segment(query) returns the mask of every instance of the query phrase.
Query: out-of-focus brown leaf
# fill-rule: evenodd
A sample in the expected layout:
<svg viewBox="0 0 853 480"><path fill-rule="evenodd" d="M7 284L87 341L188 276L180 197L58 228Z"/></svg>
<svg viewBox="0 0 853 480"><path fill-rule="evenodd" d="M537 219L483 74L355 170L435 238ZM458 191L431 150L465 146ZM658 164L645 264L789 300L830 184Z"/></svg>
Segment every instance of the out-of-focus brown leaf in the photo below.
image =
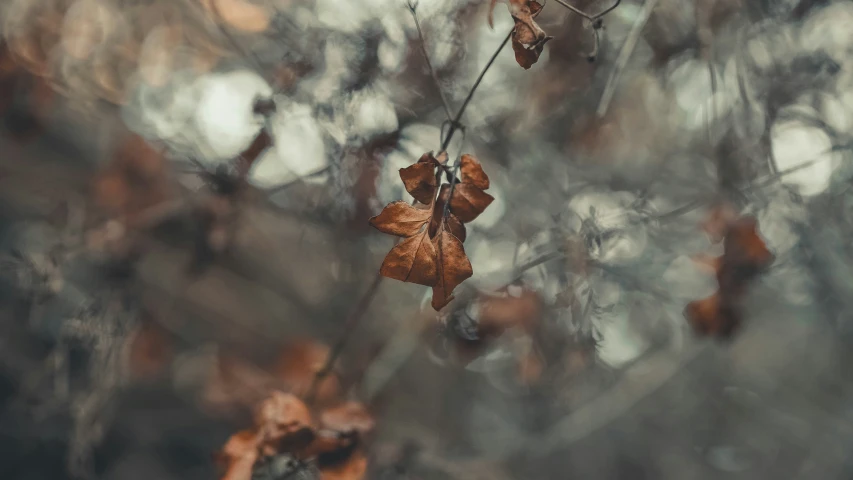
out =
<svg viewBox="0 0 853 480"><path fill-rule="evenodd" d="M727 338L733 334L742 321L739 306L748 286L761 272L772 264L775 258L759 235L757 219L747 216L736 218L734 213L726 210L716 210L705 228L714 240L719 231L724 230L723 244L724 252L720 258L706 260L710 267L715 270L719 288L715 294L707 298L689 303L684 311L684 316L698 334Z"/></svg>
<svg viewBox="0 0 853 480"><path fill-rule="evenodd" d="M309 410L305 403L294 395L274 390L258 407L255 414L255 422L264 454L271 455L283 450L298 451L311 443L314 439L312 418Z"/></svg>
<svg viewBox="0 0 853 480"><path fill-rule="evenodd" d="M542 9L542 5L532 0L509 0L509 7L510 12L515 22L515 28L512 35L512 44L517 63L525 69L529 69L532 65L536 63L543 50L545 44L554 37L547 36L534 20Z"/></svg>
<svg viewBox="0 0 853 480"><path fill-rule="evenodd" d="M323 428L342 433L352 433L356 432L363 435L370 431L374 428L375 423L373 418L362 403L350 401L325 410L321 413L320 422Z"/></svg>
<svg viewBox="0 0 853 480"><path fill-rule="evenodd" d="M316 375L326 364L330 351L328 346L311 340L304 339L292 342L284 348L273 368L274 375L283 381L284 389L298 396L303 396L307 395ZM333 370L323 378L317 386L315 394L315 401L322 404L336 399L340 392L340 383L337 375Z"/></svg>
<svg viewBox="0 0 853 480"><path fill-rule="evenodd" d="M430 240L427 229L423 228L421 232L405 239L393 248L387 255L380 269L380 275L405 282L415 283L426 286L433 286L437 280L438 269L436 255L436 248ZM422 223L426 225L426 220Z"/></svg>
<svg viewBox="0 0 853 480"><path fill-rule="evenodd" d="M509 328L518 327L529 332L536 326L541 318L543 310L543 303L541 297L532 290L524 289L519 295L493 296L483 296L478 300L479 310L478 335L483 338L495 337L500 335Z"/></svg>
<svg viewBox="0 0 853 480"><path fill-rule="evenodd" d="M767 268L775 259L758 232L758 224L756 218L747 216L732 222L724 241L724 263L732 264L740 266L748 266L756 270Z"/></svg>
<svg viewBox="0 0 853 480"><path fill-rule="evenodd" d="M214 459L225 471L220 480L251 480L253 467L259 456L258 446L259 444L257 434L251 430L243 430L231 436L221 451L215 454Z"/></svg>
<svg viewBox="0 0 853 480"><path fill-rule="evenodd" d="M95 202L111 216L124 219L131 227L146 210L166 201L172 194L167 165L163 155L140 136L133 134L118 143L112 162L96 176L94 188Z"/></svg>
<svg viewBox="0 0 853 480"><path fill-rule="evenodd" d="M684 314L690 324L698 334L726 338L731 336L741 324L741 318L734 305L730 304L719 292L709 297L689 303L685 309Z"/></svg>
<svg viewBox="0 0 853 480"><path fill-rule="evenodd" d="M402 237L409 237L417 235L432 215L432 210L417 208L403 201L396 201L387 205L380 214L370 219L368 223L381 232Z"/></svg>
<svg viewBox="0 0 853 480"><path fill-rule="evenodd" d="M461 241L442 225L438 230L433 241L437 257L437 281L433 287L432 307L437 311L447 305L453 298L452 293L455 287L473 275L472 266L466 255Z"/></svg>
<svg viewBox="0 0 853 480"><path fill-rule="evenodd" d="M450 201L450 210L461 222L466 223L473 221L478 216L494 201L494 197L483 191L489 187L489 180L478 160L473 156L466 154L461 157L460 167L461 175L460 183L453 188Z"/></svg>

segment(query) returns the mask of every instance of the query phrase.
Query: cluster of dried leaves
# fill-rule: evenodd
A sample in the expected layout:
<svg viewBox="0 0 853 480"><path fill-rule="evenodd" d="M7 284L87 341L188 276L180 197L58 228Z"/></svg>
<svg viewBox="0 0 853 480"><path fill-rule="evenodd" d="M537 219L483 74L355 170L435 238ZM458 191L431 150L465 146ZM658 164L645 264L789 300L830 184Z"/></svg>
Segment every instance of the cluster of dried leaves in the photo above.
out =
<svg viewBox="0 0 853 480"><path fill-rule="evenodd" d="M706 265L715 272L719 288L717 292L709 297L689 303L684 312L685 317L697 333L719 337L728 338L736 331L742 321L740 307L748 286L759 274L773 263L775 257L769 250L759 234L757 220L750 216L739 216L730 206L723 206L714 210L703 227L714 243L723 242L724 254L714 258L698 258L700 262Z"/></svg>
<svg viewBox="0 0 853 480"><path fill-rule="evenodd" d="M363 448L368 435L374 428L374 419L361 403L341 400L339 377L333 373L324 377L314 389L313 396L311 390L316 377L328 359L329 351L325 346L309 341L293 342L268 369L261 369L245 361L235 358L221 358L219 373L210 379L205 397L207 405L218 407L216 411L223 412L222 408L249 407L254 411L252 427L234 434L215 457L223 470L222 480L250 480L253 473L276 457L286 456L290 462L288 468L293 470L313 468L318 469L323 480L358 480L364 478L368 463ZM314 400L310 404L302 399L310 397Z"/></svg>
<svg viewBox="0 0 853 480"><path fill-rule="evenodd" d="M515 23L514 29L511 36L512 45L517 63L525 69L529 68L538 61L546 43L554 37L548 36L534 20L542 10L543 6L534 0L508 0L509 11ZM493 11L498 0L491 0L488 19L489 25L493 27Z"/></svg>
<svg viewBox="0 0 853 480"><path fill-rule="evenodd" d="M463 243L467 236L465 224L475 219L490 205L494 198L483 190L489 189L489 180L477 158L467 154L462 155L458 165L459 179L455 177L451 168L447 166L447 156L444 152L437 157L427 152L414 164L399 171L406 189L415 200L412 205L402 201L392 202L386 206L380 214L370 219L370 225L385 233L403 238L387 255L380 269L380 274L388 278L433 287L432 307L438 311L453 300L453 289L474 273L464 250ZM442 172L449 182L441 185Z"/></svg>

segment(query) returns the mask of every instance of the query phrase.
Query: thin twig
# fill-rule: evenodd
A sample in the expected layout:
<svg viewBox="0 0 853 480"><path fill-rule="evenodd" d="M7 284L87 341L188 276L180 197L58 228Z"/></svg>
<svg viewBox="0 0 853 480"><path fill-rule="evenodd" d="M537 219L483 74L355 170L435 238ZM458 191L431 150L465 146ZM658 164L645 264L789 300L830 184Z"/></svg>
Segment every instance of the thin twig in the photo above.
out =
<svg viewBox="0 0 853 480"><path fill-rule="evenodd" d="M744 195L754 190L757 190L771 185L782 178L788 175L822 162L835 159L831 156L824 155L841 150L845 147L833 147L822 153L820 157L812 159L784 170L780 171L759 179L747 187L737 190L736 193ZM705 201L701 200L693 200L668 212L650 217L650 220L661 220L668 219L682 215L698 208L704 205Z"/></svg>
<svg viewBox="0 0 853 480"><path fill-rule="evenodd" d="M462 105L453 119L450 123L448 134L442 141L440 152L445 152L455 132L461 128L460 121L470 102L482 81L485 75L494 63L500 53L509 41L514 31L514 27L506 37L484 67L465 99Z"/></svg>
<svg viewBox="0 0 853 480"><path fill-rule="evenodd" d="M426 46L425 37L422 30L416 10L419 2L416 0L409 0L407 6L414 20L416 26L422 52L426 63L433 81L439 94L446 117L448 120L452 119L451 109L442 89L438 78L429 56Z"/></svg>
<svg viewBox="0 0 853 480"><path fill-rule="evenodd" d="M319 176L328 172L332 169L331 164L321 168L306 175L298 177L288 182L262 190L268 197L282 192L296 185L303 184L306 179Z"/></svg>
<svg viewBox="0 0 853 480"><path fill-rule="evenodd" d="M347 318L344 325L344 329L338 341L335 342L322 368L316 373L306 396L306 401L309 403L313 401L320 382L333 370L335 362L342 352L348 340L358 325L375 297L384 278L381 274L377 273L371 284L359 300L355 307Z"/></svg>
<svg viewBox="0 0 853 480"><path fill-rule="evenodd" d="M638 42L641 34L658 0L646 0L642 10L635 22L618 56L607 82L597 109L597 116L600 118L605 115L613 96L621 74L626 65Z"/></svg>
<svg viewBox="0 0 853 480"><path fill-rule="evenodd" d="M616 0L614 4L597 14L593 15L588 14L577 8L569 4L562 0L554 0L559 4L575 13L576 14L592 22L594 22L612 11L616 8L621 4L621 0Z"/></svg>
<svg viewBox="0 0 853 480"><path fill-rule="evenodd" d="M352 333L356 329L378 291L384 277L378 272L371 284L359 300L355 307L345 321L344 330L338 340L334 343L324 364L316 374L306 396L306 401L310 403L314 398L319 384L332 370L337 359L344 349ZM459 122L485 75L494 63L497 57L509 41L514 29L509 32L504 40L495 52L479 75L453 120L449 120L450 126L447 136L442 139L441 152L445 152L453 136L457 130L464 130ZM460 163L457 159L454 169L454 173L451 183L451 196Z"/></svg>

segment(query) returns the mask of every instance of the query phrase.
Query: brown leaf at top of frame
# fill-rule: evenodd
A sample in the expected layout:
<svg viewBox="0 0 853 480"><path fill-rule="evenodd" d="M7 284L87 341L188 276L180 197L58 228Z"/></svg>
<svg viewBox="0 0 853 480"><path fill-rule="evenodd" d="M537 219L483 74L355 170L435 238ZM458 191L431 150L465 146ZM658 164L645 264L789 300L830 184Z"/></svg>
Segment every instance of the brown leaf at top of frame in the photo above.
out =
<svg viewBox="0 0 853 480"><path fill-rule="evenodd" d="M421 232L404 240L395 246L386 256L380 269L380 274L386 277L406 282L414 283L426 286L433 286L437 280L436 250L429 237L427 228L424 228Z"/></svg>
<svg viewBox="0 0 853 480"><path fill-rule="evenodd" d="M285 388L292 393L299 396L307 395L317 374L326 364L330 351L329 347L318 342L306 339L292 342L285 347L273 367L273 372L276 377L282 380ZM337 398L340 393L340 382L333 365L333 371L326 375L317 385L315 393L315 400L319 403L325 403Z"/></svg>
<svg viewBox="0 0 853 480"><path fill-rule="evenodd" d="M455 214L449 211L444 216L444 211L449 195L449 184L444 184L441 189L434 208L432 212L432 216L429 227L429 234L431 238L435 236L439 228L443 225L455 236L462 242L466 241L467 235L466 227Z"/></svg>
<svg viewBox="0 0 853 480"><path fill-rule="evenodd" d="M396 201L388 204L380 214L369 219L369 224L381 232L402 237L411 237L417 235L423 227L429 220L432 214L431 209L418 208L403 201Z"/></svg>
<svg viewBox="0 0 853 480"><path fill-rule="evenodd" d="M429 161L419 161L408 167L399 170L400 176L408 193L420 203L428 205L433 203L438 183L435 172L436 163ZM423 156L431 158L431 154L426 154Z"/></svg>
<svg viewBox="0 0 853 480"><path fill-rule="evenodd" d="M741 316L731 302L719 292L707 298L690 302L686 307L683 313L685 318L697 334L722 338L728 338L734 333L741 323Z"/></svg>
<svg viewBox="0 0 853 480"><path fill-rule="evenodd" d="M442 225L438 230L433 240L437 258L438 276L437 281L433 287L432 307L438 312L453 299L452 293L454 288L473 275L472 265L466 255L461 241Z"/></svg>
<svg viewBox="0 0 853 480"><path fill-rule="evenodd" d="M355 451L344 461L334 465L321 468L320 480L363 480L366 476L368 462L366 456L360 451Z"/></svg>
<svg viewBox="0 0 853 480"><path fill-rule="evenodd" d="M519 294L502 296L483 295L478 302L478 335L483 338L494 337L498 336L511 327L519 327L529 332L537 325L543 314L543 302L540 295L530 289L523 289Z"/></svg>
<svg viewBox="0 0 853 480"><path fill-rule="evenodd" d="M322 428L332 430L341 433L352 433L356 432L363 435L374 429L375 423L373 417L361 403L350 401L323 411L320 416L320 423Z"/></svg>
<svg viewBox="0 0 853 480"><path fill-rule="evenodd" d="M528 69L537 62L547 42L554 37L547 36L534 20L542 9L542 5L535 1L525 0L510 0L509 5L510 12L515 22L515 28L512 34L512 44L517 63L524 68Z"/></svg>
<svg viewBox="0 0 853 480"><path fill-rule="evenodd" d="M253 467L259 456L258 448L259 444L257 433L251 430L244 430L235 434L230 437L221 451L214 454L214 460L225 472L220 480L251 480Z"/></svg>

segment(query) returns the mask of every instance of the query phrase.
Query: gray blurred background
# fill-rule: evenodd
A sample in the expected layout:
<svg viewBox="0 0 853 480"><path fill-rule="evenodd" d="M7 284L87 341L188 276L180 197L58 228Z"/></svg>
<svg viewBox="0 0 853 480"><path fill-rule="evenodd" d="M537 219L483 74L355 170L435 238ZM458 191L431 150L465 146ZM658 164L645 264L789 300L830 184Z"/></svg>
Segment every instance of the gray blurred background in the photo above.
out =
<svg viewBox="0 0 853 480"><path fill-rule="evenodd" d="M475 272L441 316L429 309L429 288L384 280L342 353L336 375L344 397L365 402L377 419L368 448L370 479L844 479L853 477L850 359L853 289L851 159L853 128L853 2L813 0L625 0L604 18L601 30L554 0L549 0L536 22L553 38L531 70L518 66L509 47L499 54L462 118L466 134L455 135L449 154L475 153L491 179L495 202L469 228L465 248ZM235 391L211 393L211 379L228 357L268 370L297 345L334 345L394 241L370 228L366 221L391 200L409 200L397 172L441 145L444 115L439 88L455 111L513 24L505 4L496 5L494 29L487 26L488 1L421 0L416 11L439 86L432 80L405 0L5 0L0 7L2 22L0 176L0 479L217 479L211 455L248 422L247 412L227 405ZM721 199L754 216L776 263L748 290L741 329L728 341L696 337L681 315L686 304L716 291L715 277L691 258L721 253L699 226ZM510 330L466 365L447 351L455 320L476 315L476 297L509 286L536 292L544 306L537 339ZM264 127L274 140L248 171L249 192L231 210L228 248L213 256L198 244L218 182ZM111 183L124 158L137 158L146 177ZM535 350L542 370L534 381L518 377L518 362ZM583 0L573 6L594 15L611 3ZM136 224L116 222L115 209L132 214Z"/></svg>

